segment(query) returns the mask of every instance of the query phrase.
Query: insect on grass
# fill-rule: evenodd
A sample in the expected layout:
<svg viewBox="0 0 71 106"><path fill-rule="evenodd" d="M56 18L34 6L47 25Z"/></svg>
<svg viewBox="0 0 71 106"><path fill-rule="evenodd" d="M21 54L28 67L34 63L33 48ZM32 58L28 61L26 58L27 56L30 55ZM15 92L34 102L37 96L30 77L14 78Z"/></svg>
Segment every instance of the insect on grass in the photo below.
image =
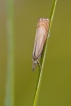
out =
<svg viewBox="0 0 71 106"><path fill-rule="evenodd" d="M36 65L37 63L41 69L41 66L38 60L39 60L42 54L42 53L46 40L49 36L48 32L49 26L49 19L44 18L40 18L39 20L38 18L37 26L35 39L33 51L33 55L32 59L33 61L33 65L32 69L33 71Z"/></svg>

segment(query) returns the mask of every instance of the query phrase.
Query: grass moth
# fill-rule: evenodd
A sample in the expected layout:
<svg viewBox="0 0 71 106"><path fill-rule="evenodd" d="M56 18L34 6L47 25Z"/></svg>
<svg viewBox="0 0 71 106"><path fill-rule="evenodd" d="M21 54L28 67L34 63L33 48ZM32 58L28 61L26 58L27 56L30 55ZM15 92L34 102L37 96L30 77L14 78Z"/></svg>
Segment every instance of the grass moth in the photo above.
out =
<svg viewBox="0 0 71 106"><path fill-rule="evenodd" d="M49 19L43 18L39 18L37 24L36 34L35 39L33 51L33 55L32 59L33 63L32 69L33 71L37 63L41 68L39 61L38 61L42 54L42 53L44 46L45 43L47 38L49 37L49 33L48 35L49 31Z"/></svg>

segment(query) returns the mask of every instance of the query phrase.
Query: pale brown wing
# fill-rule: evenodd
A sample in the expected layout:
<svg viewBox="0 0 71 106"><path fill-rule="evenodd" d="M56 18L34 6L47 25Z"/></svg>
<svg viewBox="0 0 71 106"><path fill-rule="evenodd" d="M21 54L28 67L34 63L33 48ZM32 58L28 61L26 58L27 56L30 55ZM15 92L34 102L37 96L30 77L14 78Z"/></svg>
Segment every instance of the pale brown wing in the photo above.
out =
<svg viewBox="0 0 71 106"><path fill-rule="evenodd" d="M38 21L37 26L36 35L34 44L33 55L33 60L34 60L38 59L42 52L45 42L47 38L48 30L49 24L49 20L47 19L40 18Z"/></svg>
<svg viewBox="0 0 71 106"><path fill-rule="evenodd" d="M45 28L46 27L42 26L38 28L36 35L34 47L33 53L33 57L34 59L38 59L41 54L42 51L47 37Z"/></svg>

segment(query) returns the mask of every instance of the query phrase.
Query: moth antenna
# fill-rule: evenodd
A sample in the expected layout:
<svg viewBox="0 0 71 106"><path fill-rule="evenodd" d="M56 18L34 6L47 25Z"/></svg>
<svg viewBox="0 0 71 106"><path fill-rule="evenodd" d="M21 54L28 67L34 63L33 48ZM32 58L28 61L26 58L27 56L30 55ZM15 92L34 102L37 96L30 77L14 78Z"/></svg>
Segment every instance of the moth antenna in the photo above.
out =
<svg viewBox="0 0 71 106"><path fill-rule="evenodd" d="M38 60L37 63L41 70L41 66Z"/></svg>
<svg viewBox="0 0 71 106"><path fill-rule="evenodd" d="M37 61L33 61L32 71L34 71L35 67L36 67Z"/></svg>

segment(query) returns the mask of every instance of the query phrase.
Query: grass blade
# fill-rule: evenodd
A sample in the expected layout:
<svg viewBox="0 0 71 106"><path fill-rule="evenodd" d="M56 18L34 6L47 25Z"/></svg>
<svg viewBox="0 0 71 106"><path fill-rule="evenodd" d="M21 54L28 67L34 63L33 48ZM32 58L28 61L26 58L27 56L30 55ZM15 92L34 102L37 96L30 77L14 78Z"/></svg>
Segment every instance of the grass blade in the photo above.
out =
<svg viewBox="0 0 71 106"><path fill-rule="evenodd" d="M41 82L43 73L43 68L46 54L47 47L48 39L47 39L43 52L43 54L40 61L41 63L41 70L39 70L38 81L37 82L35 95L34 99L33 106L37 106L38 100L40 89ZM49 32L50 34L50 31L51 27L54 14L56 6L57 0L53 0L51 8L50 16L49 19L50 19Z"/></svg>
<svg viewBox="0 0 71 106"><path fill-rule="evenodd" d="M13 22L14 24L13 19L13 9L14 3L13 5L13 0L6 0L6 7L7 21L7 38L8 44L7 42L8 46L8 64L6 65L8 65L7 69L7 73L6 86L6 93L5 102L5 106L14 106L14 34L13 25L14 27Z"/></svg>

